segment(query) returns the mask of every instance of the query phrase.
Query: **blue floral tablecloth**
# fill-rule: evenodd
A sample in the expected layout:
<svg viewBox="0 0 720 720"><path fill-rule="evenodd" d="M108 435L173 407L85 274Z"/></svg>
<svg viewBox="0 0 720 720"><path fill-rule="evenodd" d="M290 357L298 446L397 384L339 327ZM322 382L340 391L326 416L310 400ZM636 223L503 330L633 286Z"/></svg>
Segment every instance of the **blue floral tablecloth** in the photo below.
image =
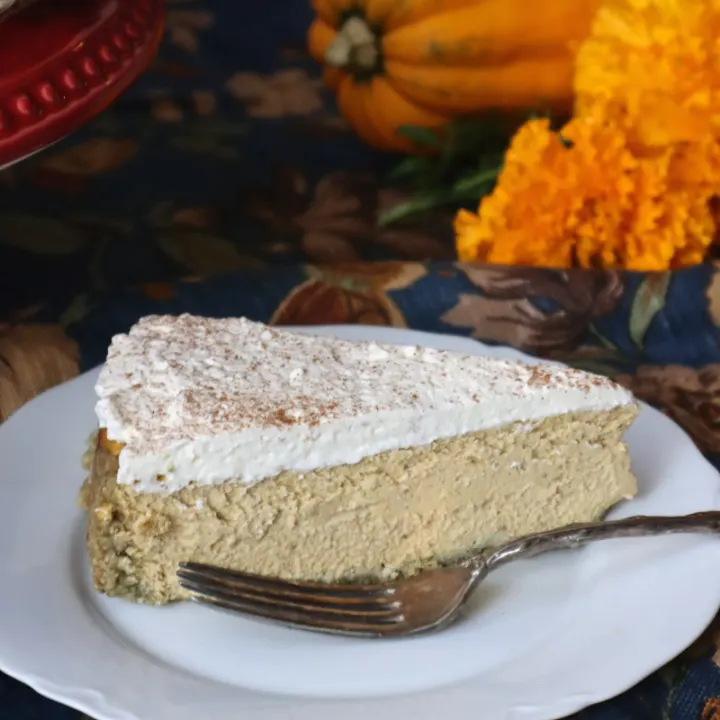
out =
<svg viewBox="0 0 720 720"><path fill-rule="evenodd" d="M31 160L0 173L0 421L39 392L103 361L110 336L126 329L142 315L155 312L241 315L278 324L367 323L473 336L487 342L502 343L614 377L679 422L711 460L720 468L720 260L685 271L656 275L493 268L455 263L449 213L438 211L418 221L380 228L376 216L407 198L407 191L391 186L385 178L397 159L373 153L350 134L305 50L304 37L312 15L306 0L274 0L273 4L214 0L169 0L166 40L152 70L115 105L79 134ZM595 720L720 720L720 626L719 622L679 658L622 696L584 711L578 717ZM5 720L79 720L79 713L45 699L14 680L0 674L0 719Z"/></svg>

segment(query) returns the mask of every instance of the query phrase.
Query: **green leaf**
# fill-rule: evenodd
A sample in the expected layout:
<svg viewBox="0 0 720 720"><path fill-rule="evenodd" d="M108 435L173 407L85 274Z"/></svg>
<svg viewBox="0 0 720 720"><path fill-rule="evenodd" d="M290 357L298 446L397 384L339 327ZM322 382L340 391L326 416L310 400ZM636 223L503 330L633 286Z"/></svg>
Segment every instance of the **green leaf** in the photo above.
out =
<svg viewBox="0 0 720 720"><path fill-rule="evenodd" d="M460 179L449 187L445 188L429 188L419 191L416 196L406 202L395 206L380 215L378 221L380 226L387 226L402 219L442 206L451 205L459 206L469 201L474 204L491 189L497 176L498 170L493 170Z"/></svg>
<svg viewBox="0 0 720 720"><path fill-rule="evenodd" d="M644 278L635 294L633 301L629 319L629 335L636 347L641 350L644 345L645 337L655 316L661 311L665 304L671 278L671 272L651 274Z"/></svg>
<svg viewBox="0 0 720 720"><path fill-rule="evenodd" d="M441 145L440 139L436 131L424 127L409 125L403 125L398 128L397 132L402 136L420 146L435 149L440 149Z"/></svg>
<svg viewBox="0 0 720 720"><path fill-rule="evenodd" d="M430 210L448 203L448 194L438 191L439 192L419 195L403 203L398 204L380 215L378 220L379 226L386 226L405 218Z"/></svg>
<svg viewBox="0 0 720 720"><path fill-rule="evenodd" d="M401 133L421 145L434 150L430 155L403 159L387 179L391 182L399 182L415 190L415 197L409 202L391 209L381 216L380 225L387 225L400 219L441 206L447 206L453 209L476 206L480 199L492 190L504 161L504 156L514 125L514 120L506 115L489 113L481 118L463 118L454 120L441 133L425 128L406 126L400 129Z"/></svg>
<svg viewBox="0 0 720 720"><path fill-rule="evenodd" d="M86 245L86 239L83 233L75 227L56 219L17 214L5 214L0 216L0 244L39 255L68 255L79 251Z"/></svg>
<svg viewBox="0 0 720 720"><path fill-rule="evenodd" d="M394 168L388 174L386 180L391 183L396 182L411 178L426 169L424 159L415 157L408 157L404 159Z"/></svg>
<svg viewBox="0 0 720 720"><path fill-rule="evenodd" d="M507 123L497 116L493 115L488 115L482 119L470 118L458 119L449 126L446 134L447 140L446 151L454 156L475 155L479 149L488 150L506 146L509 139Z"/></svg>
<svg viewBox="0 0 720 720"><path fill-rule="evenodd" d="M260 264L256 259L240 254L235 246L229 241L219 237L191 230L179 229L177 231L161 233L158 237L158 243L162 250L174 260L199 275L208 275L256 267Z"/></svg>
<svg viewBox="0 0 720 720"><path fill-rule="evenodd" d="M470 195L471 197L477 194L478 198L487 191L488 186L494 183L500 171L498 167L468 177L462 178L453 184L452 189L453 194L463 196Z"/></svg>

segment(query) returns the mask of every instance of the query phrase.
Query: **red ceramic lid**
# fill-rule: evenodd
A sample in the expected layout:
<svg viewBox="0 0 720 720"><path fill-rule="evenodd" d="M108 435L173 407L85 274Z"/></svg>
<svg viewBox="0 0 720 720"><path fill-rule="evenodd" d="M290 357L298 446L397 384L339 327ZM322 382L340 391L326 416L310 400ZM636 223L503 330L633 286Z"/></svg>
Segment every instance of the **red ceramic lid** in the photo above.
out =
<svg viewBox="0 0 720 720"><path fill-rule="evenodd" d="M0 21L0 168L31 154L68 135L110 104L151 62L161 39L163 23L163 0L37 0Z"/></svg>

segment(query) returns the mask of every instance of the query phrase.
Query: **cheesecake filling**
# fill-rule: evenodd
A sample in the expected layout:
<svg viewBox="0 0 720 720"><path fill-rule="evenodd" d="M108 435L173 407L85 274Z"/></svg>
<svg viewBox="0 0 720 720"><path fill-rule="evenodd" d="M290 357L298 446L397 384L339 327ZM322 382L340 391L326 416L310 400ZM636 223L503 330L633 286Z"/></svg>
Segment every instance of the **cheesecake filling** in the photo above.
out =
<svg viewBox="0 0 720 720"><path fill-rule="evenodd" d="M140 493L116 482L118 459L100 444L91 476L82 493L82 503L89 513L88 548L95 585L101 592L155 605L186 598L175 576L178 561L193 561L284 578L328 581L388 578L416 573L513 537L572 523L598 520L616 503L635 494L636 483L622 435L636 414L636 408L624 407L608 412L572 413L532 423L523 422L434 442L427 446L385 452L351 465L319 469L303 474L284 472L272 480L248 487L240 483L186 487L174 493Z"/></svg>

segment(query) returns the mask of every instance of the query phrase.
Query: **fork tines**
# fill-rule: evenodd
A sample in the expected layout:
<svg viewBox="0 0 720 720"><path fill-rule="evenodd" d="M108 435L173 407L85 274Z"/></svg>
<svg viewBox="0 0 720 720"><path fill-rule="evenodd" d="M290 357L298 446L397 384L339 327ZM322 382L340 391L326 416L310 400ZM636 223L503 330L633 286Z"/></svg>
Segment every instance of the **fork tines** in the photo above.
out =
<svg viewBox="0 0 720 720"><path fill-rule="evenodd" d="M283 622L295 626L340 633L347 632L372 636L387 633L391 626L402 622L403 618L394 588L380 585L344 584L336 585L306 582L295 582L235 571L194 563L181 563L177 573L181 587L192 593L194 600L225 609Z"/></svg>

